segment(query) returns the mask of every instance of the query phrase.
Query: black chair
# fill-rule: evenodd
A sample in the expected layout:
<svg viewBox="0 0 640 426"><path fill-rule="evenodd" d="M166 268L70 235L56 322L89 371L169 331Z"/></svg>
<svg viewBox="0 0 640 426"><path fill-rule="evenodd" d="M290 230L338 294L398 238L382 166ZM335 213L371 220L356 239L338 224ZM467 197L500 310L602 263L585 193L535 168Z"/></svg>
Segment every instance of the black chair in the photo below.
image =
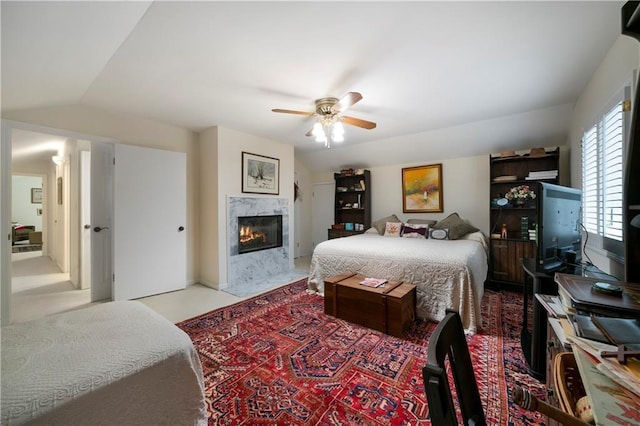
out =
<svg viewBox="0 0 640 426"><path fill-rule="evenodd" d="M486 425L484 412L477 385L460 315L457 311L447 309L445 318L441 321L430 338L427 353L427 363L422 370L431 423L440 426L448 426L459 425L456 407L460 412L464 425ZM454 405L451 389L448 378L447 371L451 371L455 386L458 404Z"/></svg>

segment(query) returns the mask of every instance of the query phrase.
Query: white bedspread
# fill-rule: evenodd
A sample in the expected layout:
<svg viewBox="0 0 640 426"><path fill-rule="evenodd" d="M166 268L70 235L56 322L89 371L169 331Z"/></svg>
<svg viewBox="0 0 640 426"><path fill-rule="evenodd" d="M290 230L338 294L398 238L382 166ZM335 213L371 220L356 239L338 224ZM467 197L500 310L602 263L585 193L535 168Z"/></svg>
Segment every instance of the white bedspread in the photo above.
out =
<svg viewBox="0 0 640 426"><path fill-rule="evenodd" d="M348 272L359 273L369 277L400 280L417 285L417 317L439 321L444 317L446 308L459 310L465 329L474 334L482 324L480 305L488 269L486 248L477 240L444 240L398 238L381 236L376 233L366 233L353 236L325 241L317 245L312 256L309 281L311 286L316 286L318 291L324 293L324 279L337 274Z"/></svg>
<svg viewBox="0 0 640 426"><path fill-rule="evenodd" d="M106 303L29 322L2 327L1 404L1 421L2 425L21 424L107 425L185 425L206 424L207 417L202 370L198 356L189 337L182 330L138 301Z"/></svg>

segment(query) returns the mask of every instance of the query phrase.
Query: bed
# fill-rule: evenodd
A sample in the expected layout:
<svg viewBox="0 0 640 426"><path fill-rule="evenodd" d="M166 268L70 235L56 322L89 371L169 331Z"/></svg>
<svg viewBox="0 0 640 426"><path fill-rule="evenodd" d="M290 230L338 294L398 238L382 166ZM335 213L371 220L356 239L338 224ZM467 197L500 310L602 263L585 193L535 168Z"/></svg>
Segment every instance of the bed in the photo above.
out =
<svg viewBox="0 0 640 426"><path fill-rule="evenodd" d="M352 236L325 241L317 245L311 259L309 283L310 290L324 293L324 278L346 272L358 273L371 277L400 280L416 285L417 304L416 309L418 318L440 321L444 317L446 308L459 310L466 332L475 333L482 326L480 306L488 269L487 256L487 245L484 235L480 232L475 232L457 240L443 240L389 237L381 235L374 231Z"/></svg>
<svg viewBox="0 0 640 426"><path fill-rule="evenodd" d="M15 223L12 226L12 245L15 245L15 243L20 241L29 240L29 235L31 232L35 232L35 226L22 225Z"/></svg>
<svg viewBox="0 0 640 426"><path fill-rule="evenodd" d="M206 424L207 417L202 370L198 356L189 337L176 326L140 302L125 301L106 303L37 320L2 327L2 344L1 425L25 424L110 425L118 424L127 425L193 425Z"/></svg>

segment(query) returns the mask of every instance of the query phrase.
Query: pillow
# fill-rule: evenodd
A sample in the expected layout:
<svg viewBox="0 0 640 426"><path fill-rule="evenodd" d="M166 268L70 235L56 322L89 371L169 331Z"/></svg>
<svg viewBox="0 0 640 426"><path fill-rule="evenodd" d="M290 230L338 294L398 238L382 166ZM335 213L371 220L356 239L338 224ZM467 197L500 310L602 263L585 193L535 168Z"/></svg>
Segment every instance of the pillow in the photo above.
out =
<svg viewBox="0 0 640 426"><path fill-rule="evenodd" d="M460 239L475 241L481 244L485 251L485 253L489 254L489 247L488 243L487 238L482 232L478 231L477 232L469 233Z"/></svg>
<svg viewBox="0 0 640 426"><path fill-rule="evenodd" d="M408 219L407 223L410 224L423 224L431 226L435 225L437 222L436 220L424 219L414 218L410 218L412 219Z"/></svg>
<svg viewBox="0 0 640 426"><path fill-rule="evenodd" d="M450 237L449 230L447 229L440 229L430 228L429 231L429 239L440 240L450 240L449 235Z"/></svg>
<svg viewBox="0 0 640 426"><path fill-rule="evenodd" d="M421 225L403 224L402 228L401 237L406 238L427 238L429 226L427 225Z"/></svg>
<svg viewBox="0 0 640 426"><path fill-rule="evenodd" d="M401 222L401 220L394 214L378 220L372 223L372 226L377 229L378 233L382 236L385 232L386 224L388 222Z"/></svg>
<svg viewBox="0 0 640 426"><path fill-rule="evenodd" d="M387 222L385 226L385 229L384 236L393 237L400 237L400 233L402 228L402 223L400 222Z"/></svg>
<svg viewBox="0 0 640 426"><path fill-rule="evenodd" d="M444 219L439 221L431 227L434 229L448 229L449 235L449 239L454 240L458 239L470 233L479 231L479 230L467 222L462 219L457 213L453 213Z"/></svg>

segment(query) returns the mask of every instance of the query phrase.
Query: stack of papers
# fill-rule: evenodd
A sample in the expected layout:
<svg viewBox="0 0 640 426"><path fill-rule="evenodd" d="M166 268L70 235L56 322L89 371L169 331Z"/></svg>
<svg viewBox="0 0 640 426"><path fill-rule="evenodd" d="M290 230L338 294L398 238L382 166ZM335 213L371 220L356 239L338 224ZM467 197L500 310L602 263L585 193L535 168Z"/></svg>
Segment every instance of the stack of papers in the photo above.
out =
<svg viewBox="0 0 640 426"><path fill-rule="evenodd" d="M635 424L628 421L637 419L640 414L640 360L630 358L626 365L622 365L614 358L602 357L601 353L607 351L615 351L617 347L575 337L570 337L569 340L573 343L572 347L581 376L585 385L585 389L590 401L595 419L597 424Z"/></svg>
<svg viewBox="0 0 640 426"><path fill-rule="evenodd" d="M498 176L493 179L494 182L503 182L514 181L518 179L518 177L514 175L506 175L504 176Z"/></svg>
<svg viewBox="0 0 640 426"><path fill-rule="evenodd" d="M376 288L381 286L387 282L387 280L386 279L374 278L365 278L364 280L359 283L362 285L364 285L369 287Z"/></svg>
<svg viewBox="0 0 640 426"><path fill-rule="evenodd" d="M558 170L547 170L543 171L533 171L529 172L529 175L524 179L529 180L535 180L554 179L558 177Z"/></svg>

